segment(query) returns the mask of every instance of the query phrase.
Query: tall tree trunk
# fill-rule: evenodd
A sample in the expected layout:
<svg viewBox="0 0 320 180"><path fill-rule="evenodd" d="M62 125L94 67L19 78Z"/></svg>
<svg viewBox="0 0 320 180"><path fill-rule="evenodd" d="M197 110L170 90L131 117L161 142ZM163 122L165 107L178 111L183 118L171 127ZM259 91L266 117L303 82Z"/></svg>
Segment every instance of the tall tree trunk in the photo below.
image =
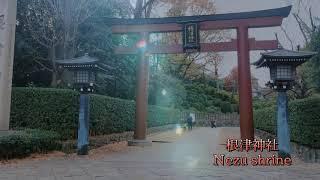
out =
<svg viewBox="0 0 320 180"><path fill-rule="evenodd" d="M137 0L136 3L136 5L134 14L134 18L142 18L143 12L143 0Z"/></svg>
<svg viewBox="0 0 320 180"><path fill-rule="evenodd" d="M57 87L57 72L53 71L52 74L51 87L55 87L53 88Z"/></svg>
<svg viewBox="0 0 320 180"><path fill-rule="evenodd" d="M56 48L55 52L56 50L56 59L64 59L64 45L59 43L56 47L55 50Z"/></svg>
<svg viewBox="0 0 320 180"><path fill-rule="evenodd" d="M72 21L73 15L71 11L73 7L74 0L61 1L62 5L63 6L61 9L61 14L63 21L63 36L61 42L57 45L56 50L56 58L61 59L66 59L73 58L75 53L75 48L74 50L75 44L74 39L75 34L77 31L77 27L74 22L73 24Z"/></svg>
<svg viewBox="0 0 320 180"><path fill-rule="evenodd" d="M56 48L57 47L53 46L49 49L49 58L52 64L52 75L51 86L53 87L57 87L57 82L58 78L57 74L56 61L55 63L56 59Z"/></svg>
<svg viewBox="0 0 320 180"><path fill-rule="evenodd" d="M114 82L114 87L113 94L114 92L113 96L116 97L117 97L117 80L115 77Z"/></svg>
<svg viewBox="0 0 320 180"><path fill-rule="evenodd" d="M76 54L77 50L76 49L76 40L73 39L70 43L69 49L70 47L69 51L68 58L74 58Z"/></svg>
<svg viewBox="0 0 320 180"><path fill-rule="evenodd" d="M216 79L220 78L218 76L218 65L216 63L214 66L214 78Z"/></svg>

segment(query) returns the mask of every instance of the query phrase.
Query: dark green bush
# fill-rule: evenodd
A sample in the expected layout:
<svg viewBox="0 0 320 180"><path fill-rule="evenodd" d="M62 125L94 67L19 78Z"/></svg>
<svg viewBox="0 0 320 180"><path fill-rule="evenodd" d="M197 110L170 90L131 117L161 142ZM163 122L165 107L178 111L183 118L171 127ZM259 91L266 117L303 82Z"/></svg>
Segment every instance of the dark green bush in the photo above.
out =
<svg viewBox="0 0 320 180"><path fill-rule="evenodd" d="M275 106L276 102L276 100L274 99L262 100L258 99L254 99L253 102L253 107L255 110L262 109L273 106Z"/></svg>
<svg viewBox="0 0 320 180"><path fill-rule="evenodd" d="M224 113L229 113L233 112L232 106L230 102L223 101L220 105L221 109L221 112Z"/></svg>
<svg viewBox="0 0 320 180"><path fill-rule="evenodd" d="M4 159L19 158L25 157L33 153L46 153L49 151L56 150L60 149L59 139L60 139L59 135L55 132L39 130L24 130L22 131L17 131L9 133L10 134L0 136L0 159Z"/></svg>
<svg viewBox="0 0 320 180"><path fill-rule="evenodd" d="M222 101L223 102L227 102L231 104L237 104L238 102L236 98L235 98L229 93L225 91L221 90L218 91L217 89L211 86L205 85L201 83L193 83L185 86L186 93L186 97L182 105L183 109L193 109L197 111L206 112L207 108L208 107L212 106L216 106L218 108L214 108L218 111L221 106ZM230 112L230 107L227 107L226 112ZM210 112L212 112L211 107Z"/></svg>
<svg viewBox="0 0 320 180"><path fill-rule="evenodd" d="M209 106L206 108L206 112L209 113L221 113L221 108L214 106Z"/></svg>
<svg viewBox="0 0 320 180"><path fill-rule="evenodd" d="M239 112L239 105L237 104L231 104L232 112Z"/></svg>
<svg viewBox="0 0 320 180"><path fill-rule="evenodd" d="M320 133L319 129L320 127L320 97L317 96L312 97L300 100L296 100L289 102L289 123L291 136L291 140L300 144L301 144L313 147L320 148ZM255 127L258 129L264 130L271 133L276 134L276 106L271 107L257 110L254 111L254 119Z"/></svg>

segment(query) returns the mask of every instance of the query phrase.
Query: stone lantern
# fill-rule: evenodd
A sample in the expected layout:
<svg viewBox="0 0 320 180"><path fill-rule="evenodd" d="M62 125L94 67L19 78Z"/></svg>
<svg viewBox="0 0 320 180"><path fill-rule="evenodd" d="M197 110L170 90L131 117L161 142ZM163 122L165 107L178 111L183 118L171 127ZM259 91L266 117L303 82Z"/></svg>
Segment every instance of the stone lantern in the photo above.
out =
<svg viewBox="0 0 320 180"><path fill-rule="evenodd" d="M88 141L89 134L90 104L90 98L88 94L94 92L94 88L97 74L98 71L106 71L100 63L98 59L91 57L86 53L85 55L77 58L58 60L57 63L58 67L62 70L66 69L69 79L69 85L71 82L73 89L80 91L80 102L79 115L78 138L78 143L77 147L78 151L78 155L87 155L88 151L89 139ZM70 74L72 79L70 83L70 81Z"/></svg>
<svg viewBox="0 0 320 180"><path fill-rule="evenodd" d="M258 68L262 67L266 67L270 69L270 76L271 80L268 84L269 87L276 90L288 90L292 88L293 87L296 76L296 67L307 61L309 59L317 53L311 52L293 51L281 49L280 50L272 51L274 52L261 53L262 56L259 61L258 61L254 63L257 67Z"/></svg>
<svg viewBox="0 0 320 180"><path fill-rule="evenodd" d="M99 63L99 60L95 58L91 57L86 53L85 55L77 58L67 59L61 60L57 60L57 64L60 70L61 69L66 69L72 77L72 81L67 83L71 83L73 88L81 93L90 93L94 91L95 82L98 70L103 70L103 69Z"/></svg>
<svg viewBox="0 0 320 180"><path fill-rule="evenodd" d="M270 69L270 75L271 81L265 84L278 92L277 105L277 133L279 149L279 157L286 158L290 157L290 133L288 125L288 108L287 110L288 103L286 91L292 89L295 83L296 75L296 68L318 53L313 52L295 51L279 49L274 51L270 52L261 53L262 56L257 62L253 63L258 68L265 67Z"/></svg>

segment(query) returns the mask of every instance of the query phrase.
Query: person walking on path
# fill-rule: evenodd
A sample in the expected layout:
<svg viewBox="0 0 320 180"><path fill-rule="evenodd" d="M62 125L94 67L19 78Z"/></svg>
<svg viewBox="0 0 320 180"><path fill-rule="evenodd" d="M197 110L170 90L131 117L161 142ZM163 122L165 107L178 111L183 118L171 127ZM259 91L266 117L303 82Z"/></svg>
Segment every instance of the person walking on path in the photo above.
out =
<svg viewBox="0 0 320 180"><path fill-rule="evenodd" d="M188 130L192 130L192 126L193 122L192 121L193 119L191 115L190 114L187 118Z"/></svg>
<svg viewBox="0 0 320 180"><path fill-rule="evenodd" d="M211 120L211 128L214 128L212 127L216 128L216 122L213 120Z"/></svg>

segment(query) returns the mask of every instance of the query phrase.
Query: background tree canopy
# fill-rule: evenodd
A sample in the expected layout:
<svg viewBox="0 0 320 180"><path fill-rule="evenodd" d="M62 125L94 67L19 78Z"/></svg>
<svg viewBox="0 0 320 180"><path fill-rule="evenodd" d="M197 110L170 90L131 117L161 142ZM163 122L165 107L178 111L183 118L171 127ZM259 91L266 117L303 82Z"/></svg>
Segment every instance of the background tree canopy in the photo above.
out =
<svg viewBox="0 0 320 180"><path fill-rule="evenodd" d="M306 77L306 81L309 83L309 87L314 87L319 93L320 91L320 54L319 56L320 50L320 28L318 27L316 31L313 34L310 42L307 46L307 50L308 49L312 51L318 52L318 55L316 56L308 62L303 66L304 70L304 73Z"/></svg>
<svg viewBox="0 0 320 180"><path fill-rule="evenodd" d="M101 74L97 79L97 93L108 96L131 100L135 100L137 55L114 55L112 49L114 45L134 46L139 36L133 35L120 36L116 35L112 36L110 26L106 23L102 23L104 19L113 17L128 18L149 17L158 16L155 10L164 3L169 5L165 16L173 16L207 14L215 14L215 4L209 0L196 1L192 0L183 1L171 0L152 0L145 2L141 0L137 0L134 7L128 0L95 0L91 1L81 0L18 0L18 8L13 82L14 86L25 87L29 86L67 88L55 65L55 60L81 56L86 53L97 58L110 67L108 74ZM149 104L181 109L189 109L210 112L230 112L237 111L237 102L230 94L218 87L222 80L218 76L217 72L221 59L220 54L213 53L199 54L165 55L151 55L150 60L149 93ZM180 41L180 34L174 34L154 35L156 40L152 43L172 43L172 41ZM220 41L227 35L219 30L202 34L204 40L215 41Z"/></svg>

